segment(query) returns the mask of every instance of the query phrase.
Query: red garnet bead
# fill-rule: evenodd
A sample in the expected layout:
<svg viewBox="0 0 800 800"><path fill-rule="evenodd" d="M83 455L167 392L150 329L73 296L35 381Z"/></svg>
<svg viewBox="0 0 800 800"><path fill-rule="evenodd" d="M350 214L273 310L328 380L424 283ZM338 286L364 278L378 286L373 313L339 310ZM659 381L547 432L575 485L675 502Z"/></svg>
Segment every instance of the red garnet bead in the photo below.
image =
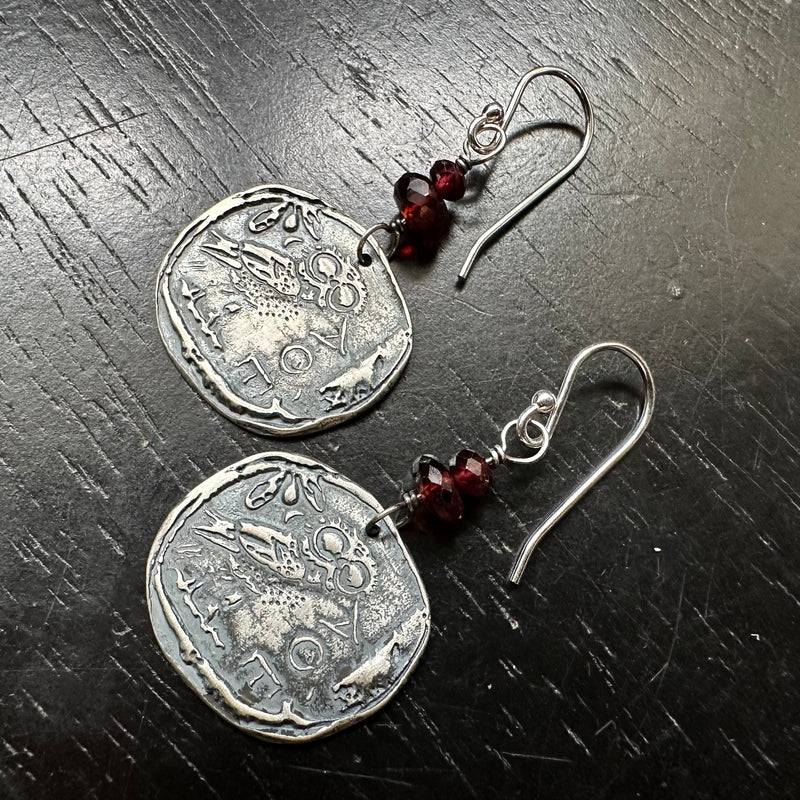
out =
<svg viewBox="0 0 800 800"><path fill-rule="evenodd" d="M423 455L416 460L413 467L413 472L416 490L419 495L421 504L424 509L434 514L444 522L453 523L459 521L464 516L464 507L462 499L456 487L450 470L432 456L428 455Z"/></svg>
<svg viewBox="0 0 800 800"><path fill-rule="evenodd" d="M424 232L406 231L396 252L397 256L402 259L423 262L429 261L436 253L442 240L449 230L450 221L449 217L441 226L434 230Z"/></svg>
<svg viewBox="0 0 800 800"><path fill-rule="evenodd" d="M465 173L457 163L447 160L438 160L433 165L430 173L433 184L441 198L450 201L458 201L464 196L466 188L465 181Z"/></svg>
<svg viewBox="0 0 800 800"><path fill-rule="evenodd" d="M454 459L450 471L456 487L461 494L470 497L481 497L488 491L491 484L492 476L491 468L485 458L470 450L461 450Z"/></svg>
<svg viewBox="0 0 800 800"><path fill-rule="evenodd" d="M453 460L450 472L459 492L468 497L483 497L492 485L492 469L486 459L471 450L462 450Z"/></svg>
<svg viewBox="0 0 800 800"><path fill-rule="evenodd" d="M394 195L398 208L405 221L407 230L418 233L437 232L446 227L449 218L449 213L438 192L429 179L422 175L414 173L404 173L395 184Z"/></svg>

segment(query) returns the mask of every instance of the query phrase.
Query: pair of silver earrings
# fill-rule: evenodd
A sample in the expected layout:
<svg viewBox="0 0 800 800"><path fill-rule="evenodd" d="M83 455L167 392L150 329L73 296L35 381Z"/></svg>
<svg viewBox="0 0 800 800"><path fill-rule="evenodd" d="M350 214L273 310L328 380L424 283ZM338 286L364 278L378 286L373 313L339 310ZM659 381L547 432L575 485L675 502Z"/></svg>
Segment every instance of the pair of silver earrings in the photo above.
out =
<svg viewBox="0 0 800 800"><path fill-rule="evenodd" d="M272 741L306 741L328 735L377 711L400 689L419 660L430 633L430 611L424 584L396 529L420 512L442 525L458 521L472 502L488 492L496 466L534 463L545 455L579 368L590 357L606 349L621 352L633 361L645 382L644 402L635 426L609 456L560 503L521 547L509 579L517 584L537 543L635 444L652 418L654 399L653 378L642 356L623 344L611 342L588 346L574 358L557 393L538 391L521 414L502 429L499 443L484 455L462 449L449 466L426 454L413 464L414 485L398 502L384 509L369 492L324 464L284 452L263 452L228 467L199 485L171 512L155 539L148 563L147 586L150 616L160 647L177 671L208 705L239 728ZM411 353L411 326L407 308L387 261L397 250L432 251L450 219L445 202L463 196L467 171L497 155L506 144L508 127L526 88L536 77L555 76L565 82L581 100L586 130L575 158L479 237L458 277L462 284L483 248L542 197L571 174L585 157L593 136L593 113L588 97L576 79L557 67L540 67L523 75L507 107L491 102L470 124L460 157L434 163L429 177L408 172L396 182L397 217L365 230L315 197L283 186L260 186L223 200L192 223L167 253L158 276L158 323L168 352L193 387L222 414L259 434L294 435L330 427L366 410L393 387ZM386 254L373 238L382 231L390 238Z"/></svg>

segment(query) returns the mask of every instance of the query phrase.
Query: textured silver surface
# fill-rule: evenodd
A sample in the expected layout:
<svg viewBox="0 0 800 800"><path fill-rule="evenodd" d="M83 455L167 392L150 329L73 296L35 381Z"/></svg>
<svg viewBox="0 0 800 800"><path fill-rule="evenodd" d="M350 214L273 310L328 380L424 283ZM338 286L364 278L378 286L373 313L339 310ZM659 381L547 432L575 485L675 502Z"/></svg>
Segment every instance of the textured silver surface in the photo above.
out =
<svg viewBox="0 0 800 800"><path fill-rule="evenodd" d="M429 636L429 605L420 577L393 525L385 522L379 539L367 538L363 533L366 522L381 506L367 492L331 469L311 459L283 453L256 454L223 470L194 489L165 521L153 545L148 563L147 588L151 621L162 651L190 686L219 714L245 731L267 738L288 741L308 740L327 735L376 711L397 692L417 663Z"/></svg>
<svg viewBox="0 0 800 800"><path fill-rule="evenodd" d="M157 285L158 325L168 353L201 396L227 417L259 434L290 435L329 427L362 412L389 390L407 362L411 347L411 325L406 305L382 252L377 248L368 248L372 259L368 267L357 263L355 252L363 229L316 198L283 186L259 186L224 199L199 217L182 232L162 262Z"/></svg>

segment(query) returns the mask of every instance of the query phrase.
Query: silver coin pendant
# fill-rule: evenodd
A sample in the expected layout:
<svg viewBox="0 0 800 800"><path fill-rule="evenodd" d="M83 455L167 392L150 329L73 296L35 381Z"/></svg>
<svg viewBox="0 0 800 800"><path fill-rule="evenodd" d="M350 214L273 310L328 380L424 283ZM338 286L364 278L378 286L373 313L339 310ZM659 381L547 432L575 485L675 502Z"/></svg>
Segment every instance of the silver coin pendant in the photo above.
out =
<svg viewBox="0 0 800 800"><path fill-rule="evenodd" d="M365 525L382 507L365 490L325 465L308 458L282 453L264 453L245 459L217 473L192 491L168 516L153 543L147 570L147 597L152 624L161 650L190 687L223 718L251 734L277 741L306 741L326 736L377 711L401 688L418 662L428 640L430 609L421 579L393 524L384 520L381 537L366 537Z"/></svg>
<svg viewBox="0 0 800 800"><path fill-rule="evenodd" d="M272 435L295 435L331 427L366 410L388 391L400 375L410 355L412 336L409 313L383 252L374 246L369 265L359 264L355 254L364 229L314 196L279 185L259 186L222 200L184 229L163 260L157 280L157 323L168 353L192 386L219 412L254 432Z"/></svg>

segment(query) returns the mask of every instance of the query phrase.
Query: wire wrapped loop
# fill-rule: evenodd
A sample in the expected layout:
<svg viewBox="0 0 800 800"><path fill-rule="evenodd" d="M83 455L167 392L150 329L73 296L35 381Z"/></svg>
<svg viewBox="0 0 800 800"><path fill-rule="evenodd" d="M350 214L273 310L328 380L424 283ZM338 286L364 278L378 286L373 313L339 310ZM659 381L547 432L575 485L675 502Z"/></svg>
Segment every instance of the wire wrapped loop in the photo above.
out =
<svg viewBox="0 0 800 800"><path fill-rule="evenodd" d="M507 134L504 123L505 119L505 113L502 107L497 103L491 103L483 109L481 114L474 118L469 126L463 146L463 155L470 167L484 163L499 154L507 144Z"/></svg>
<svg viewBox="0 0 800 800"><path fill-rule="evenodd" d="M501 434L501 445L504 461L517 464L530 464L539 461L544 455L549 447L550 435L545 425L537 420L528 418L524 431L525 438L519 436L517 427L519 420L513 420L506 424ZM519 440L528 447L539 448L529 456L513 456L508 453L508 439L512 429L517 432ZM539 435L535 438L530 436L527 431L527 425L532 425L539 430ZM528 441L535 442L540 442L540 444L529 444Z"/></svg>

